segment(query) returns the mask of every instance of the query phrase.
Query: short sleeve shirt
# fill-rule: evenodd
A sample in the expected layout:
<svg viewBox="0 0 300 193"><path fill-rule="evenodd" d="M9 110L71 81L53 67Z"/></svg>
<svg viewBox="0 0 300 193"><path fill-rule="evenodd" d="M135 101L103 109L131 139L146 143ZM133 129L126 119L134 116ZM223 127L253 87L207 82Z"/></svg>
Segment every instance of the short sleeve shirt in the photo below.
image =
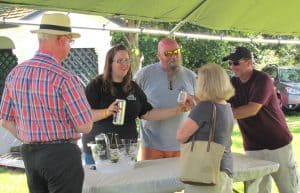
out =
<svg viewBox="0 0 300 193"><path fill-rule="evenodd" d="M241 106L246 105L250 102L262 104L262 108L260 110L256 115L246 118L242 119L238 119L238 123L243 137L244 146L245 150L249 150L276 149L284 146L292 141L292 136L289 130L283 113L278 103L277 98L272 80L266 73L254 70L252 76L248 81L244 83L239 80L239 78L233 77L231 80L236 92L235 96L230 99L230 102L234 108Z"/></svg>
<svg viewBox="0 0 300 193"><path fill-rule="evenodd" d="M122 99L126 100L126 107L124 125L116 125L112 124L113 116L111 116L105 119L95 122L94 123L92 131L88 134L83 134L83 142L86 143L90 141L93 141L95 136L101 133L114 133L119 134L119 138L132 138L136 139L138 135L136 125L136 118L141 116L145 114L153 108L151 104L147 101L147 97L144 93L136 83L132 81L132 89L129 93L125 93L122 89L122 83L112 83L116 90L116 95L114 96L107 92L103 90L103 76L101 75L91 81L87 86L85 90L86 95L92 109L101 109L108 108L111 103L118 99Z"/></svg>
<svg viewBox="0 0 300 193"><path fill-rule="evenodd" d="M183 66L182 67L179 72L175 75L174 79L170 82L166 73L161 67L160 63L157 63L148 65L140 70L136 75L135 79L136 83L140 86L147 96L150 103L156 108L168 108L177 106L177 97L179 93L183 90L187 92L192 95L195 95L196 74L190 70ZM180 147L179 143L176 139L176 133L177 129L182 122L187 117L188 113L182 113L182 114L171 117L167 119L155 121L147 120L142 120L143 126L141 132L141 136L142 142L145 147L157 149L163 151L179 151Z"/></svg>
<svg viewBox="0 0 300 193"><path fill-rule="evenodd" d="M37 53L33 58L18 65L11 71L7 78L0 108L0 118L6 120L16 122L17 134L20 139L26 142L33 142L50 141L64 139L76 139L81 136L76 129L92 120L91 110L86 98L83 90L76 76L67 71L57 60L51 56L43 53Z"/></svg>

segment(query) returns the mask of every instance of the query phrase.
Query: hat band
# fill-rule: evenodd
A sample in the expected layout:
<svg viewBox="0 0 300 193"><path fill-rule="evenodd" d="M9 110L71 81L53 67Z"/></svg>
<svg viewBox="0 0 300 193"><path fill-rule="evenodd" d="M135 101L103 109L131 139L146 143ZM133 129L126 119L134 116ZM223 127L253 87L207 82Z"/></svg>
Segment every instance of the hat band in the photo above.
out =
<svg viewBox="0 0 300 193"><path fill-rule="evenodd" d="M56 30L60 31L71 32L71 28L69 27L58 26L54 25L42 24L40 25L40 29L45 29Z"/></svg>

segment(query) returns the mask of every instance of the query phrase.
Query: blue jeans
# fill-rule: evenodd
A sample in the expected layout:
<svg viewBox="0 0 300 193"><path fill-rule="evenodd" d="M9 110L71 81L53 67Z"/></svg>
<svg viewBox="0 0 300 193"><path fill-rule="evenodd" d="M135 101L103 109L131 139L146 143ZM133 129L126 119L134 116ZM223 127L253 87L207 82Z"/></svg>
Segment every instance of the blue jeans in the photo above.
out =
<svg viewBox="0 0 300 193"><path fill-rule="evenodd" d="M83 157L86 165L91 165L95 164L95 162L92 156L92 154L83 152Z"/></svg>

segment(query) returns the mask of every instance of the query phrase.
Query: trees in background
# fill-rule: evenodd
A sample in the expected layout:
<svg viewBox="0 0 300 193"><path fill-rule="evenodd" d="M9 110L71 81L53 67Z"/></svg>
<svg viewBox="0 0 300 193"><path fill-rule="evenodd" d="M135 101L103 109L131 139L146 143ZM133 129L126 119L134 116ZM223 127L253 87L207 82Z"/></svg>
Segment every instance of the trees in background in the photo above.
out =
<svg viewBox="0 0 300 193"><path fill-rule="evenodd" d="M129 55L131 60L131 69L134 74L139 68L141 64L143 56L143 52L140 52L140 48L139 44L140 42L138 33L115 32L114 32L111 32L112 37L112 41L111 43L112 45L117 44L121 44L126 45L129 51ZM139 28L141 23L141 21L131 20L126 20L120 19L117 21L122 27L135 28Z"/></svg>
<svg viewBox="0 0 300 193"><path fill-rule="evenodd" d="M221 59L237 46L244 46L250 49L253 53L255 57L256 68L260 69L269 64L284 65L296 65L300 63L300 45L271 44L234 42L210 40L194 39L185 37L175 38L180 43L183 57L183 65L191 69L196 69L207 63L215 63L219 64L225 68L228 68L227 62L223 62ZM122 32L111 32L112 36L112 44L121 43L125 44L131 51L131 59L133 60L132 67L134 73L140 66L140 64L145 65L153 63L157 61L156 53L159 40L164 37L155 35L126 33ZM256 38L261 37L270 38L279 38L274 36L266 36L259 34L247 33L228 31L218 31L212 30L189 24L185 24L180 30L181 31L191 33L204 33L218 35L240 37L249 37ZM175 23L163 23L141 22L127 20L128 27L140 27L149 28L170 30L174 27ZM279 37L282 38L287 38L291 39L291 37Z"/></svg>

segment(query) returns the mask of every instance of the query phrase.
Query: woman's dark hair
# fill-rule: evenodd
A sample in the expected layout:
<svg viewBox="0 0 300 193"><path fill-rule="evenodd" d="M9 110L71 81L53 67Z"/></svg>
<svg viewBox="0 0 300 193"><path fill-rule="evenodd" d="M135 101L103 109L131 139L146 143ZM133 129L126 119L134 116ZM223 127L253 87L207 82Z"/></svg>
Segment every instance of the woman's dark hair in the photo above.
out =
<svg viewBox="0 0 300 193"><path fill-rule="evenodd" d="M112 72L112 64L115 56L118 51L126 51L128 52L127 48L123 45L119 44L114 46L107 52L105 62L103 76L103 87L104 91L108 93L109 91L114 97L116 94L116 90L114 86L113 87ZM125 93L129 93L131 91L132 85L131 86L132 76L131 67L129 64L129 69L122 82L122 88Z"/></svg>

